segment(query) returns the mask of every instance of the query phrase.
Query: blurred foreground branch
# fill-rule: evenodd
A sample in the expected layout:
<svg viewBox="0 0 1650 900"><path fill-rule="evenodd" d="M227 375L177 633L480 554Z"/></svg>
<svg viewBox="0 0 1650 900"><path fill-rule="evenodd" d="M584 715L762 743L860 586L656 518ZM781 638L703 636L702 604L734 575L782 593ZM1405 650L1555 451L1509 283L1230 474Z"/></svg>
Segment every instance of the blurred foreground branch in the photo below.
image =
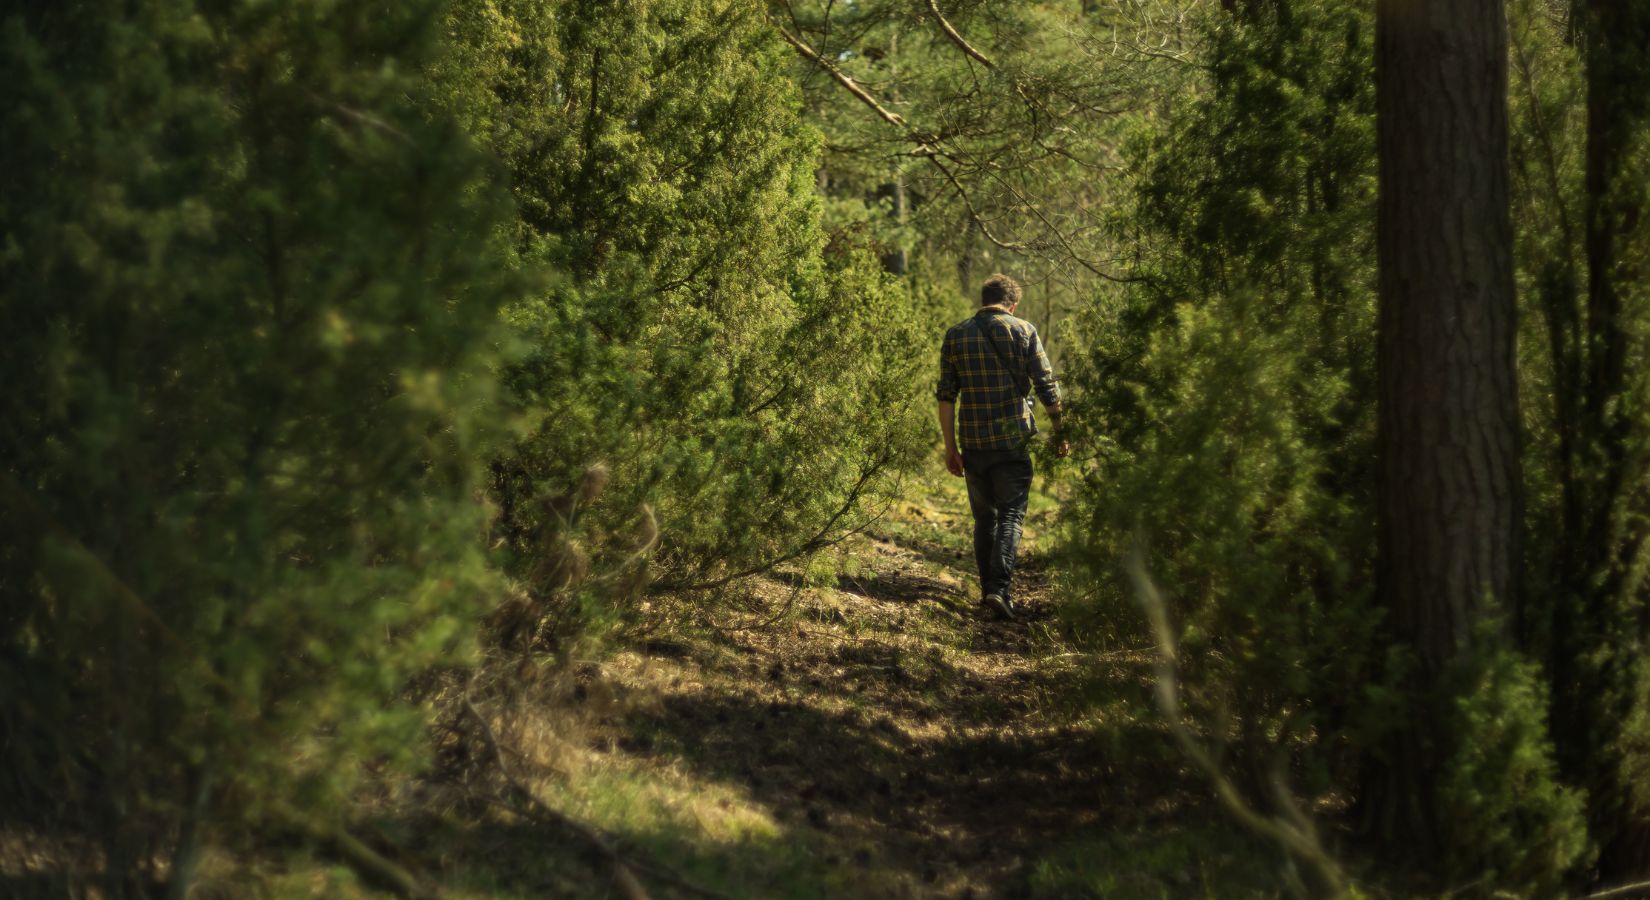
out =
<svg viewBox="0 0 1650 900"><path fill-rule="evenodd" d="M1274 801L1282 812L1276 816L1263 815L1248 804L1213 754L1198 740L1185 723L1180 704L1177 641L1169 622L1166 602L1147 572L1141 552L1137 546L1126 559L1126 570L1158 644L1155 665L1155 690L1158 706L1176 742L1212 784L1223 807L1246 829L1275 841L1316 875L1320 889L1310 895L1340 898L1352 896L1349 880L1333 857L1325 850L1311 821L1300 809L1278 775L1273 776Z"/></svg>

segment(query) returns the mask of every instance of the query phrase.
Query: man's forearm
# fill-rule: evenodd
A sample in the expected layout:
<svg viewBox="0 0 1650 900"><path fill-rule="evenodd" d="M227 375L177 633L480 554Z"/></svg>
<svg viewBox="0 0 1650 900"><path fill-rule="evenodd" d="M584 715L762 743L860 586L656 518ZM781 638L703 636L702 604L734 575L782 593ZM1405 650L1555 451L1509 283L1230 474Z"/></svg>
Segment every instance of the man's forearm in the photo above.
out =
<svg viewBox="0 0 1650 900"><path fill-rule="evenodd" d="M955 431L954 401L938 401L937 410L945 448L948 453L956 451Z"/></svg>

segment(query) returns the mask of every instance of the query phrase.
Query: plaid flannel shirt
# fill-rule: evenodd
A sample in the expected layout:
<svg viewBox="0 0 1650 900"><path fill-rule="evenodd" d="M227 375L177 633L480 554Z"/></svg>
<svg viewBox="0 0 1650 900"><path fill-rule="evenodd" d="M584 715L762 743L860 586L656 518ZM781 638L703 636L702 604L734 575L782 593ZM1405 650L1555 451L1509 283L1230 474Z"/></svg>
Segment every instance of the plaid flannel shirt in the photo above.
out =
<svg viewBox="0 0 1650 900"><path fill-rule="evenodd" d="M1057 407L1060 401L1059 387L1035 326L996 307L983 307L971 318L948 329L940 353L940 375L935 397L942 402L956 402L958 415L957 442L962 450L1022 450L1037 432L1030 394L1033 388L1045 407ZM1012 370L1007 369L986 338L987 329Z"/></svg>

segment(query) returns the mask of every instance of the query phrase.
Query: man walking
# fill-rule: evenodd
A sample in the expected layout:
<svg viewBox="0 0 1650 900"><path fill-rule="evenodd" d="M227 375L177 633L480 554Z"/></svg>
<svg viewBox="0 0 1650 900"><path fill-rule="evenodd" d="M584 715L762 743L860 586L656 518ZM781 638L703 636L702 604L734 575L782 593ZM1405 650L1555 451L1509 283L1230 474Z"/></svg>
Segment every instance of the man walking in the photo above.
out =
<svg viewBox="0 0 1650 900"><path fill-rule="evenodd" d="M978 313L947 331L941 348L940 375L936 395L948 470L955 476L966 476L970 507L974 522L974 549L983 595L982 602L1004 618L1014 619L1016 609L1011 597L1011 583L1033 472L1027 447L1037 429L1031 406L1033 389L1052 419L1056 454L1063 457L1070 448L1060 436L1061 412L1058 384L1035 327L1013 315L1021 296L1021 287L1008 276L996 274L984 281Z"/></svg>

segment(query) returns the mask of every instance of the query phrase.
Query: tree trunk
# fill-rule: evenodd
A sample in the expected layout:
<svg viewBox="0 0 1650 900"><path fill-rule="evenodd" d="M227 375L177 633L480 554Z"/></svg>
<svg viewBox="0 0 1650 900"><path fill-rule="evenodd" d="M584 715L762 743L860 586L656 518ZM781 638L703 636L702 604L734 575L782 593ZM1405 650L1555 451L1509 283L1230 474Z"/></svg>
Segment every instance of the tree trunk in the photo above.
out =
<svg viewBox="0 0 1650 900"><path fill-rule="evenodd" d="M903 229L907 221L909 202L904 172L896 170L891 181L879 187L876 198L890 201L889 214L895 225L901 231L901 235L893 245L886 248L880 258L884 271L899 276L907 275L908 261L908 253L904 244Z"/></svg>
<svg viewBox="0 0 1650 900"><path fill-rule="evenodd" d="M1379 264L1378 417L1380 556L1377 586L1398 639L1412 646L1419 664L1414 689L1427 696L1469 638L1488 600L1510 611L1515 603L1520 509L1519 424L1515 354L1515 309L1509 195L1505 12L1501 0L1380 0L1377 6L1377 128L1380 185L1378 231ZM1370 801L1397 814L1384 823L1430 843L1438 747L1436 723L1425 713L1389 756L1374 789L1387 795Z"/></svg>

